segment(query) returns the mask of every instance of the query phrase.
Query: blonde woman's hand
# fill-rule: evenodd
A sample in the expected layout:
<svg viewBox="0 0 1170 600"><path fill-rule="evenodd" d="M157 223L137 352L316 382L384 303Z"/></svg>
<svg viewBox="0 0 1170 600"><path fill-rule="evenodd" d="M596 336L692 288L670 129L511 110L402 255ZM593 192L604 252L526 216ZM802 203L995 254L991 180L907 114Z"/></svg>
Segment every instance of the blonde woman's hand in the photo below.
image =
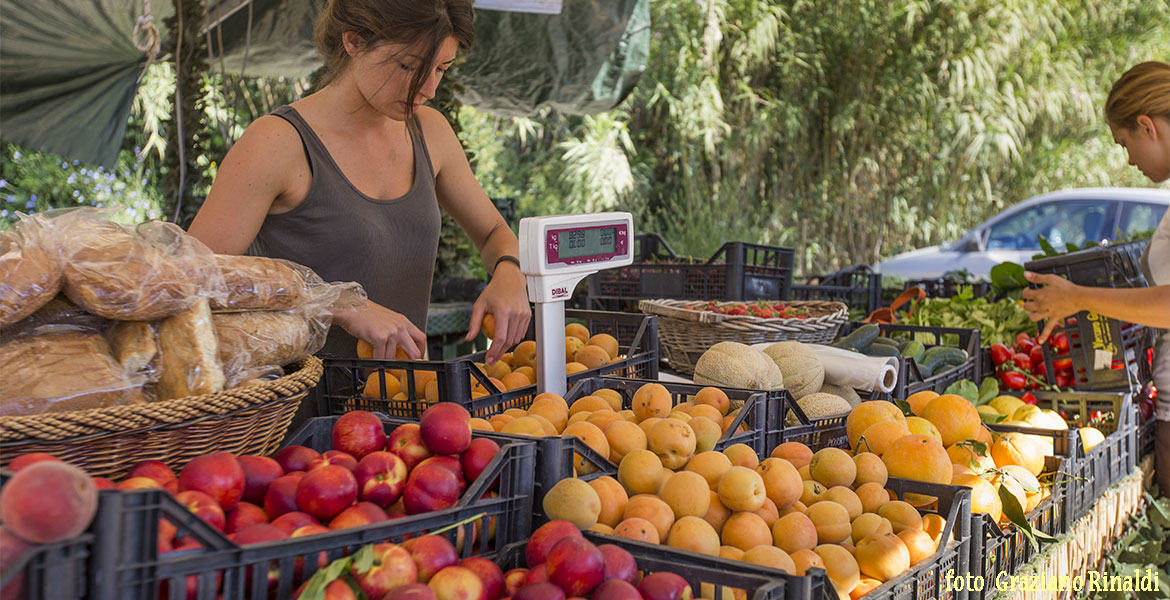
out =
<svg viewBox="0 0 1170 600"><path fill-rule="evenodd" d="M407 359L422 359L426 345L426 335L405 316L368 300L364 305L355 309L334 311L334 321L352 335L371 344L375 359L389 359L400 358L400 351Z"/></svg>
<svg viewBox="0 0 1170 600"><path fill-rule="evenodd" d="M1022 305L1032 321L1046 320L1046 324L1037 341L1040 345L1046 342L1053 329L1066 317L1075 314L1081 310L1077 303L1077 289L1080 287L1057 275L1036 273L1027 271L1024 276L1029 282L1042 285L1039 289L1026 288L1021 292L1024 300Z"/></svg>
<svg viewBox="0 0 1170 600"><path fill-rule="evenodd" d="M486 364L492 364L498 360L512 347L524 339L531 319L531 310L526 287L527 279L514 264L504 262L498 266L489 283L474 304L466 340L473 340L479 334L485 314L490 314L494 319L494 337L485 357Z"/></svg>

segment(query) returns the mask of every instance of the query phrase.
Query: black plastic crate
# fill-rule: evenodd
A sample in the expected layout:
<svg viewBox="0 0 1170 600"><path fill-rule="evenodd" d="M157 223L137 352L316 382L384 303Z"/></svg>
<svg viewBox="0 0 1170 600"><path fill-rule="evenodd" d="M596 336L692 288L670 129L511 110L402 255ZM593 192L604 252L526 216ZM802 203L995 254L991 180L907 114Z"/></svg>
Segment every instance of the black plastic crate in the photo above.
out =
<svg viewBox="0 0 1170 600"><path fill-rule="evenodd" d="M1048 382L1053 383L1055 379L1054 361L1060 358L1072 358L1073 378L1069 386L1081 391L1100 391L1139 390L1150 374L1148 350L1153 347L1154 330L1143 325L1130 323L1088 312L1082 311L1074 317L1068 317L1056 331L1066 331L1069 343L1069 355L1057 356L1049 344L1042 345Z"/></svg>
<svg viewBox="0 0 1170 600"><path fill-rule="evenodd" d="M957 296L963 287L969 287L972 291L972 298L979 298L984 297L991 293L992 289L990 282L984 281L977 281L968 283L949 278L939 278L935 279L919 279L907 281L906 288L919 287L923 289L928 298L951 298Z"/></svg>
<svg viewBox="0 0 1170 600"><path fill-rule="evenodd" d="M48 544L32 545L15 561L6 565L0 576L0 588L6 592L2 595L7 599L12 591L6 588L11 584L15 585L16 578L23 578L19 589L24 590L13 597L25 600L52 600L87 597L88 579L87 567L94 536L87 533L74 538Z"/></svg>
<svg viewBox="0 0 1170 600"><path fill-rule="evenodd" d="M789 405L790 411L785 413L786 426L779 436L769 439L768 454L783 442L800 442L807 446L814 452L823 448L832 447L849 449L849 445L846 430L847 413L841 415L814 419L807 417L796 401L790 401ZM761 454L761 458L766 455Z"/></svg>
<svg viewBox="0 0 1170 600"><path fill-rule="evenodd" d="M867 265L856 265L832 273L821 278L817 284L791 284L791 294L784 299L808 301L813 300L839 301L847 305L851 311L860 311L867 315L882 306L881 289L881 273L876 273Z"/></svg>
<svg viewBox="0 0 1170 600"><path fill-rule="evenodd" d="M241 547L197 517L162 490L100 491L98 513L91 531L94 538L89 596L97 600L153 600L160 597L204 600L266 598L271 590L277 598L286 598L318 568L318 557L334 560L366 544L388 541L397 542L457 523L467 522L444 533L465 556L477 555L495 558L506 546L526 539L531 530L531 494L535 452L533 445L478 431L472 435L493 438L502 448L477 481L470 484L456 507L315 535ZM337 417L314 418L289 439L289 443L324 449L331 447L331 429ZM175 524L180 533L199 541L205 548L159 554L156 540L160 518ZM385 419L387 432L409 420ZM276 575L272 591L265 576L250 577L251 573ZM498 480L498 495L485 497L493 482ZM485 524L495 535L481 535Z"/></svg>
<svg viewBox="0 0 1170 600"><path fill-rule="evenodd" d="M1022 532L1014 526L1003 529L987 515L972 514L973 532L972 555L970 563L970 572L975 582L982 584L982 589L970 590L968 596L971 600L982 600L996 595L996 582L1002 574L1011 575L1019 572L1022 567L1038 555ZM1058 538L1069 530L1070 520L1067 510L1066 484L1052 485L1050 496L1041 501L1026 517L1033 530ZM1068 466L1063 458L1048 456L1046 460L1045 472L1055 472L1059 479L1067 479ZM1043 551L1044 547L1040 546L1039 551Z"/></svg>
<svg viewBox="0 0 1170 600"><path fill-rule="evenodd" d="M477 417L491 416L508 408L528 406L537 393L537 385L532 385L508 391L499 390L489 380L489 376L475 363L484 361L486 351L449 361L421 361L324 358L324 372L318 391L319 412L323 415L338 415L355 410L362 410L394 416L417 419L431 404L414 392L416 379L422 371L433 373L437 381L438 401L459 403ZM568 375L567 380L569 385L586 378L607 375L643 379L656 379L658 375L659 353L656 315L582 310L566 310L566 318L581 321L592 334L607 333L617 339L621 358L598 368ZM383 377L391 370L403 371L407 384L407 398L396 400L386 397L386 389L382 386L376 399L360 395L368 376L377 371ZM488 394L473 399L473 387L483 388ZM535 338L535 325L533 321L526 339Z"/></svg>
<svg viewBox="0 0 1170 600"><path fill-rule="evenodd" d="M724 589L730 590L735 589L745 590L747 600L784 600L796 597L782 574L778 571L741 562L689 552L680 551L666 546L644 543L613 536L600 535L590 531L583 531L584 536L595 545L614 544L630 552L635 559L641 575L664 571L674 573L686 579L691 586L694 597L698 598L705 589L705 597L723 598ZM504 572L514 568L527 568L524 543L508 547L497 562Z"/></svg>
<svg viewBox="0 0 1170 600"><path fill-rule="evenodd" d="M1082 286L1120 288L1147 287L1147 282L1140 268L1140 257L1149 244L1149 239L1101 246L1056 256L1038 259L1025 263L1025 269L1037 273L1050 273L1064 276L1072 282Z"/></svg>
<svg viewBox="0 0 1170 600"><path fill-rule="evenodd" d="M641 258L663 262L641 262L627 266L599 271L588 278L587 289L589 301L649 299L708 300L735 301L766 300L779 300L788 297L795 249L742 242L727 242L707 261L674 255L650 254L643 249Z"/></svg>
<svg viewBox="0 0 1170 600"><path fill-rule="evenodd" d="M920 342L928 349L941 343L955 346L967 352L968 358L964 364L952 367L924 378L913 360L900 359L898 377L892 396L898 399L904 399L917 392L929 390L941 393L952 384L963 379L976 380L981 371L982 354L981 343L981 331L977 329L933 327L895 324L879 324L880 336L887 337L909 338ZM865 324L860 322L847 322L840 327L838 338L843 337Z"/></svg>
<svg viewBox="0 0 1170 600"><path fill-rule="evenodd" d="M1053 438L1055 454L1073 459L1071 470L1066 464L1066 470L1075 478L1065 486L1070 522L1085 514L1101 496L1103 492L1134 471L1140 459L1140 452L1136 405L1130 392L1056 392L1034 391L1038 406L1066 414L1071 427L1067 430L1053 430L992 424L987 426L994 431L1011 431ZM1105 435L1105 439L1089 451L1085 451L1076 423L1086 423L1094 411L1100 411L1105 420L1096 426Z"/></svg>

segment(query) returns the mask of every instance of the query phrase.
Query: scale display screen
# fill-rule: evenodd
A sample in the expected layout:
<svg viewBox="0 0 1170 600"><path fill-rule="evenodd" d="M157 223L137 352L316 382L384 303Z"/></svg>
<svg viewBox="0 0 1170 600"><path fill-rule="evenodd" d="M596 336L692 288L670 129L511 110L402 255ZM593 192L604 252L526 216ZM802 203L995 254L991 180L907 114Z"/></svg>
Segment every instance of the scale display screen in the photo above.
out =
<svg viewBox="0 0 1170 600"><path fill-rule="evenodd" d="M601 262L624 256L628 253L628 227L624 224L576 227L546 230L546 259L549 264L575 265Z"/></svg>

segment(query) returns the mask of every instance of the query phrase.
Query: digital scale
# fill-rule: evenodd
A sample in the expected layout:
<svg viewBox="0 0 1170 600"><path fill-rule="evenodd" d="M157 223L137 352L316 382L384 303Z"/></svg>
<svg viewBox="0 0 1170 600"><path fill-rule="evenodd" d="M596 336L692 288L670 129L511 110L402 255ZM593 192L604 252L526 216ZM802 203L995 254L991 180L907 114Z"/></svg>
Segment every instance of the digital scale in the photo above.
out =
<svg viewBox="0 0 1170 600"><path fill-rule="evenodd" d="M523 218L520 223L520 269L526 275L529 299L534 303L536 316L537 370L538 392L552 392L563 396L567 392L565 349L565 315L564 302L570 298L577 283L587 276L602 270L632 264L634 234L631 214L626 211L588 214L562 215Z"/></svg>

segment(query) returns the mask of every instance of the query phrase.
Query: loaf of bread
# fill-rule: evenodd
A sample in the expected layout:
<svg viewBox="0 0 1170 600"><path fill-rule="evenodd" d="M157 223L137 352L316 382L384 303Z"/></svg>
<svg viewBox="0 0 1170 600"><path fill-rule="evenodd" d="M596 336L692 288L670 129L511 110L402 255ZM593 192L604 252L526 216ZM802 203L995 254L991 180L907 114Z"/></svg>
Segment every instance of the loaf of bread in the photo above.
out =
<svg viewBox="0 0 1170 600"><path fill-rule="evenodd" d="M225 255L216 255L215 259L223 277L226 292L222 300L214 300L211 307L215 310L285 310L294 308L302 302L306 294L306 284L303 278L292 268L283 262L265 257Z"/></svg>
<svg viewBox="0 0 1170 600"><path fill-rule="evenodd" d="M159 349L161 356L161 368L158 381L155 387L158 401L217 392L224 388L225 379L218 355L218 344L208 300L202 299L189 309L160 322L158 327Z"/></svg>
<svg viewBox="0 0 1170 600"><path fill-rule="evenodd" d="M86 311L109 319L146 321L166 318L188 309L198 300L208 282L205 276L206 270L197 268L181 254L173 253L174 247L158 248L159 242L115 223L97 220L80 222L72 228L65 268L65 294L75 303ZM182 250L183 242L168 242Z"/></svg>
<svg viewBox="0 0 1170 600"><path fill-rule="evenodd" d="M0 345L0 364L4 364L5 376L0 378L0 416L17 416L108 407L144 402L140 380L126 375L121 366L114 360L104 339L99 334L70 331L25 337Z"/></svg>
<svg viewBox="0 0 1170 600"><path fill-rule="evenodd" d="M324 325L308 318L298 311L252 311L235 313L215 313L213 319L219 343L219 356L229 381L240 381L239 377L263 367L284 366L318 351L325 341Z"/></svg>
<svg viewBox="0 0 1170 600"><path fill-rule="evenodd" d="M112 354L128 373L147 373L154 370L156 360L159 356L159 352L155 329L150 322L138 321L118 321L110 329L107 335Z"/></svg>
<svg viewBox="0 0 1170 600"><path fill-rule="evenodd" d="M46 238L38 232L35 224L19 223L11 229L0 233L0 328L11 325L27 317L54 297L61 288L63 265L58 251L54 248L41 244Z"/></svg>

